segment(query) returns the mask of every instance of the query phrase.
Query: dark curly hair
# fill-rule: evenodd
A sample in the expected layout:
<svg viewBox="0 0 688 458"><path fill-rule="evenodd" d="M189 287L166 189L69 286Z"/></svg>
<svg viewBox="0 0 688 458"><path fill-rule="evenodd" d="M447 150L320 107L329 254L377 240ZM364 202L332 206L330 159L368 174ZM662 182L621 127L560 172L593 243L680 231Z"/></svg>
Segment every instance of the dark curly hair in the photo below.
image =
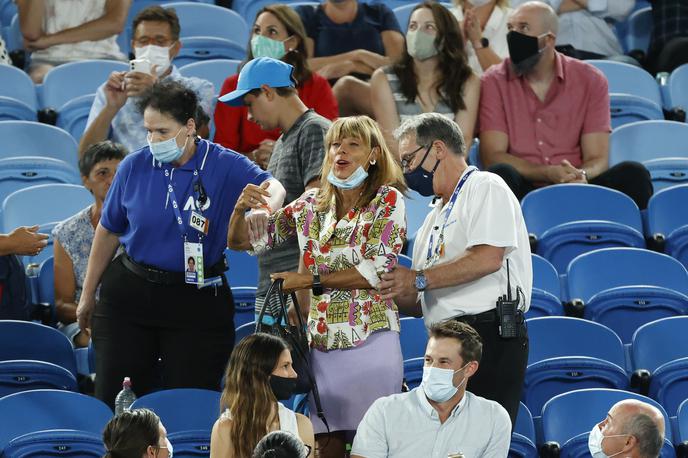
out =
<svg viewBox="0 0 688 458"><path fill-rule="evenodd" d="M179 82L172 80L165 80L157 82L147 89L141 94L140 99L137 103L138 110L143 114L146 108L150 107L166 115L171 117L181 124L186 124L189 118L194 119L198 125L199 115L199 103L196 93Z"/></svg>
<svg viewBox="0 0 688 458"><path fill-rule="evenodd" d="M472 73L465 52L464 38L457 20L449 10L437 2L425 1L416 6L413 11L423 8L431 9L437 29L435 44L439 52L439 72L440 78L436 86L437 94L455 113L466 108L463 96L464 86ZM404 46L404 51L397 62L391 67L399 79L401 92L409 103L413 103L418 95L418 79L415 72L413 59Z"/></svg>

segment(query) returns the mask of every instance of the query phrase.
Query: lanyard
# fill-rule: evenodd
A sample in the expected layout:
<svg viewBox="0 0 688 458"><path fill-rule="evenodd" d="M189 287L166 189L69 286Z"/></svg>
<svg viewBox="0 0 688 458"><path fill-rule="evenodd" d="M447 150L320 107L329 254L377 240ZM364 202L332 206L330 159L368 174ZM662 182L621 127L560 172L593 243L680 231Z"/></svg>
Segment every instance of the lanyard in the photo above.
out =
<svg viewBox="0 0 688 458"><path fill-rule="evenodd" d="M434 235L431 230L424 269L426 269L436 263L443 254L444 248L444 233L448 220L461 190L463 186L471 174L477 170L477 168L471 166L466 171L454 190L446 206L442 212L444 216L439 235L437 246L434 246Z"/></svg>
<svg viewBox="0 0 688 458"><path fill-rule="evenodd" d="M167 190L167 198L165 207L167 207L167 203L171 201L177 225L182 236L186 240L187 238L186 229L180 212L178 200L175 193L173 183L173 176L175 168L165 169L165 176L169 176L169 180ZM200 180L199 175L199 170L202 171L205 165L205 164L209 149L209 145L206 141L206 150L200 168L198 166L199 155L196 155L196 166L193 172L196 184ZM202 237L203 236L199 235L199 242ZM200 206L197 210L201 211ZM191 188L193 190L193 184Z"/></svg>

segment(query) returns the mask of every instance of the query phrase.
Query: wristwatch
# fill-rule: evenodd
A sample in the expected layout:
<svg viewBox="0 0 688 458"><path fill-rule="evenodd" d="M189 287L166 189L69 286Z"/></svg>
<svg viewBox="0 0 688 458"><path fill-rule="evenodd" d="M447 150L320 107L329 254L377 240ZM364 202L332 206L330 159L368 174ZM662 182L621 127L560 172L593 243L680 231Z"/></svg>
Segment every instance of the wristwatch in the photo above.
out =
<svg viewBox="0 0 688 458"><path fill-rule="evenodd" d="M427 285L427 280L423 270L417 270L416 273L415 280L414 284L416 289L420 292L422 292L426 289Z"/></svg>
<svg viewBox="0 0 688 458"><path fill-rule="evenodd" d="M323 294L323 286L322 286L319 274L313 274L312 292L314 296L319 296Z"/></svg>
<svg viewBox="0 0 688 458"><path fill-rule="evenodd" d="M485 37L482 37L480 40L480 47L475 47L475 44L473 48L477 50L489 47L489 39Z"/></svg>

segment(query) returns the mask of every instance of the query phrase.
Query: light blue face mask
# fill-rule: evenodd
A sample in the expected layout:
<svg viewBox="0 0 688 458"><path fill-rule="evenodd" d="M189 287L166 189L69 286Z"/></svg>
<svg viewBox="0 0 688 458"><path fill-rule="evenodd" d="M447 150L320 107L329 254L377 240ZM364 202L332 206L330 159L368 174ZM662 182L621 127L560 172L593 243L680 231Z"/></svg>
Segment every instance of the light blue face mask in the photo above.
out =
<svg viewBox="0 0 688 458"><path fill-rule="evenodd" d="M340 179L334 175L333 167L330 170L327 177L328 182L339 189L346 190L354 189L360 186L365 181L368 176L368 172L360 165L348 178ZM371 161L369 165L374 165L375 161Z"/></svg>
<svg viewBox="0 0 688 458"><path fill-rule="evenodd" d="M275 40L261 35L254 35L251 40L251 49L254 58L267 57L279 60L288 52L285 50L284 41Z"/></svg>
<svg viewBox="0 0 688 458"><path fill-rule="evenodd" d="M182 148L179 147L176 142L176 138L184 128L182 126L175 136L167 140L156 142L151 142L150 135L147 138L148 144L151 152L155 160L164 163L170 163L178 160L182 155L188 141L188 136Z"/></svg>

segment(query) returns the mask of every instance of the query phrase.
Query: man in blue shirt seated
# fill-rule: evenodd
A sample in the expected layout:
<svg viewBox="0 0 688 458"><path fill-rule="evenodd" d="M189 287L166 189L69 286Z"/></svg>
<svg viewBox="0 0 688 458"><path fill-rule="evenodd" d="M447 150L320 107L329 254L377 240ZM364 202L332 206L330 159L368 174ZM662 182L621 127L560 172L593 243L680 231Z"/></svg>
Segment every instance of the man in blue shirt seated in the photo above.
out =
<svg viewBox="0 0 688 458"><path fill-rule="evenodd" d="M474 395L466 390L466 382L477 372L482 354L482 340L476 331L466 323L451 320L433 324L429 330L429 340L426 348L422 382L420 386L407 393L398 394L378 399L370 408L359 425L351 453L352 458L427 457L503 458L507 456L511 437L511 423L507 411L496 402Z"/></svg>
<svg viewBox="0 0 688 458"><path fill-rule="evenodd" d="M400 56L404 48L404 37L395 15L391 9L382 2L374 4L363 3L356 0L326 0L319 6L302 6L297 8L307 33L306 45L309 56L308 63L310 68L331 81L338 80L333 89L338 101L341 115L365 114L373 116L370 104L370 86L365 82L377 68L387 65Z"/></svg>
<svg viewBox="0 0 688 458"><path fill-rule="evenodd" d="M141 94L158 80L169 79L178 81L196 93L201 107L209 117L213 113L215 88L212 83L204 79L182 77L172 62L181 49L179 20L173 8L167 9L158 6L151 6L141 11L133 20L133 28L132 49L137 60L136 65L143 63L144 67L126 72L113 72L105 83L99 87L87 121L87 125L79 145L79 157L91 144L108 139L124 145L130 153L146 145L146 130L143 126L143 117L136 107L136 102ZM203 131L199 131L200 136L205 136ZM149 71L146 66L151 66Z"/></svg>

